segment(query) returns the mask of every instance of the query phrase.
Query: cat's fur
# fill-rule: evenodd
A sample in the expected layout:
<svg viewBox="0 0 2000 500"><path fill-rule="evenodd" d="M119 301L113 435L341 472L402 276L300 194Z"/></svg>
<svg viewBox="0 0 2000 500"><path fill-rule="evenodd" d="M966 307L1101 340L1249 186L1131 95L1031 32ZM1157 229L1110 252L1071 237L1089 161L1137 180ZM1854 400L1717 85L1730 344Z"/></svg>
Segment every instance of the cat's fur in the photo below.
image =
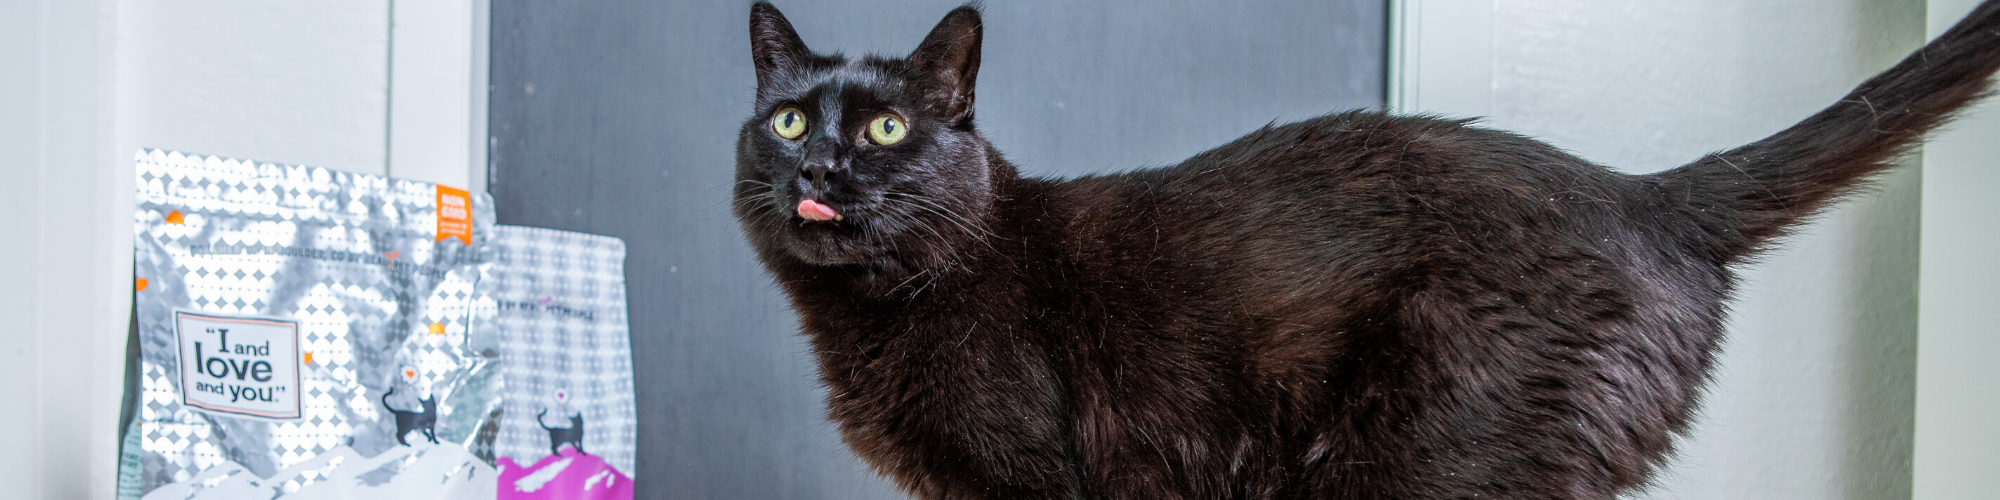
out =
<svg viewBox="0 0 2000 500"><path fill-rule="evenodd" d="M2000 4L1989 0L1953 30L1827 109L1769 138L1654 175L1622 175L1529 138L1446 119L1349 112L1266 128L1169 167L1065 180L1022 177L972 125L981 32L977 9L953 10L907 59L812 54L777 9L759 2L750 15L758 93L737 147L736 215L758 256L791 299L820 364L830 416L853 451L916 497L933 499L1606 498L1646 483L1688 424L1715 358L1735 277L1733 270L1840 197L1854 193L1950 115L1981 96L2000 61ZM909 137L891 146L868 144L863 127L883 110L906 117ZM772 133L771 116L785 105L806 111L809 131L796 141ZM811 198L840 211L842 221L807 221L794 207Z"/></svg>
<svg viewBox="0 0 2000 500"><path fill-rule="evenodd" d="M408 432L419 431L431 443L438 444L434 431L437 409L435 395L419 400L421 411L399 410L389 406L388 397L395 392L396 388L392 386L389 390L384 392L380 398L384 408L392 413L396 428L395 435L397 441L404 446L409 446L405 436Z"/></svg>

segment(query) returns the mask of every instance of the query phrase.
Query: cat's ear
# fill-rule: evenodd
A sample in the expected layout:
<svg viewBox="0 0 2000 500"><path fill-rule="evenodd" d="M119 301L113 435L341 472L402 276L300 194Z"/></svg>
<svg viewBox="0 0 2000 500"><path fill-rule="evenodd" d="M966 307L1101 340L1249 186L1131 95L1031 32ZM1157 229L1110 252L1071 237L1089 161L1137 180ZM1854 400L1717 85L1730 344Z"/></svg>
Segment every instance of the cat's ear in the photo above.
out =
<svg viewBox="0 0 2000 500"><path fill-rule="evenodd" d="M803 63L811 54L784 15L767 2L759 1L752 6L750 20L750 35L757 80L760 89L768 88L774 81Z"/></svg>
<svg viewBox="0 0 2000 500"><path fill-rule="evenodd" d="M932 85L929 97L943 106L946 115L955 123L963 123L971 118L976 74L979 66L982 29L979 11L972 4L958 8L947 14L908 58L908 62L925 75Z"/></svg>

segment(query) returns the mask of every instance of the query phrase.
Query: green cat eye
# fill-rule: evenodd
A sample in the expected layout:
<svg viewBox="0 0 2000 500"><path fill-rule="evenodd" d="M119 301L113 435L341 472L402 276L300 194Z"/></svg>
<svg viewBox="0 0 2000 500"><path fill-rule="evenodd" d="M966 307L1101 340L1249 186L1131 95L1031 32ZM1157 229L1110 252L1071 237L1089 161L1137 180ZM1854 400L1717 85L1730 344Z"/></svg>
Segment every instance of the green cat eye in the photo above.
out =
<svg viewBox="0 0 2000 500"><path fill-rule="evenodd" d="M879 145L890 145L901 141L907 133L907 127L898 117L892 114L883 114L874 119L868 127L868 137L875 143Z"/></svg>
<svg viewBox="0 0 2000 500"><path fill-rule="evenodd" d="M804 113L796 108L787 107L778 111L772 118L772 129L780 136L786 139L797 139L804 134L806 127L806 119Z"/></svg>

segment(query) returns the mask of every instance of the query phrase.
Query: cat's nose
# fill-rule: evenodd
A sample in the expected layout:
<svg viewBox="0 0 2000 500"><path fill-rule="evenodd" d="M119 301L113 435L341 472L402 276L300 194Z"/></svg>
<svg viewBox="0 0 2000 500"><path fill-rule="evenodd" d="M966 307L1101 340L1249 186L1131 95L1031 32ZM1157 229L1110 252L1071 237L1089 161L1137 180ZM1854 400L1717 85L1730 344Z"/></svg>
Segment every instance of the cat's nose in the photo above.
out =
<svg viewBox="0 0 2000 500"><path fill-rule="evenodd" d="M833 166L831 162L825 161L811 161L806 163L802 170L802 174L810 177L815 188L824 191L826 188L826 175L833 170Z"/></svg>

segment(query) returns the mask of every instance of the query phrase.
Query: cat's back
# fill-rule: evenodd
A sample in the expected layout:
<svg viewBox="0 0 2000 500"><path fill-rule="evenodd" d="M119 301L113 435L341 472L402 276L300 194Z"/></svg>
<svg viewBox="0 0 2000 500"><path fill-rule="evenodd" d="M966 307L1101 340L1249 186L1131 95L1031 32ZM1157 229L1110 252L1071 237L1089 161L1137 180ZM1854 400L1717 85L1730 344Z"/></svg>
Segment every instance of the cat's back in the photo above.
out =
<svg viewBox="0 0 2000 500"><path fill-rule="evenodd" d="M1068 258L1080 267L1078 285L1106 284L1144 297L1173 290L1207 290L1210 295L1190 301L1185 292L1156 301L1236 310L1240 314L1336 328L1358 311L1377 315L1410 308L1412 302L1456 300L1463 304L1504 304L1564 328L1600 328L1637 317L1719 318L1728 280L1725 264L1701 256L1682 234L1689 226L1655 178L1618 173L1531 138L1472 125L1470 121L1356 111L1263 128L1173 166L1061 182L1061 199L1074 208L1063 231Z"/></svg>
<svg viewBox="0 0 2000 500"><path fill-rule="evenodd" d="M1152 311L1159 315L1212 314L1194 309L1227 309L1240 316L1276 318L1317 328L1338 328L1354 314L1383 314L1442 292L1475 303L1509 303L1550 319L1587 315L1578 324L1639 314L1702 316L1718 312L1722 294L1723 265L1692 257L1675 232L1684 228L1652 178L1617 173L1536 140L1455 120L1355 111L1264 128L1173 166L1058 182L1054 187L1062 223L1055 240L1076 279L1058 285L1150 299L1137 304L1176 304L1185 309Z"/></svg>
<svg viewBox="0 0 2000 500"><path fill-rule="evenodd" d="M1668 239L1673 221L1655 221L1649 215L1661 208L1649 179L1613 172L1548 145L1519 135L1473 126L1467 121L1355 111L1263 128L1173 166L1076 179L1058 184L1061 203L1079 208L1066 218L1065 230L1083 260L1131 258L1187 260L1208 263L1218 280L1247 271L1300 271L1301 260L1315 263L1313 271L1364 270L1369 273L1443 265L1465 266L1518 254L1587 252L1604 253L1625 245L1655 244Z"/></svg>
<svg viewBox="0 0 2000 500"><path fill-rule="evenodd" d="M1266 128L1170 167L1071 180L1053 186L1066 210L1060 245L1072 267L1062 287L1117 303L1098 304L1136 345L1180 346L1162 374L1198 359L1230 377L1199 382L1217 388L1159 406L1229 408L1242 430L1268 423L1303 440L1296 450L1270 450L1280 456L1304 456L1321 474L1355 482L1334 490L1399 491L1396 481L1412 470L1450 471L1466 482L1462 491L1537 491L1531 477L1563 477L1595 466L1563 461L1508 462L1525 450L1556 458L1572 443L1589 443L1614 462L1615 483L1636 482L1668 443L1668 428L1683 426L1703 347L1662 341L1703 337L1671 333L1714 328L1722 295L1714 292L1721 268L1683 260L1670 245L1672 221L1657 220L1660 195L1647 178L1616 173L1537 141L1457 121L1356 111ZM1456 426L1453 432L1391 443L1367 439ZM1105 367L1146 366L1143 358L1106 356ZM1634 393L1656 398L1608 405ZM1232 423L1201 432L1230 434Z"/></svg>

